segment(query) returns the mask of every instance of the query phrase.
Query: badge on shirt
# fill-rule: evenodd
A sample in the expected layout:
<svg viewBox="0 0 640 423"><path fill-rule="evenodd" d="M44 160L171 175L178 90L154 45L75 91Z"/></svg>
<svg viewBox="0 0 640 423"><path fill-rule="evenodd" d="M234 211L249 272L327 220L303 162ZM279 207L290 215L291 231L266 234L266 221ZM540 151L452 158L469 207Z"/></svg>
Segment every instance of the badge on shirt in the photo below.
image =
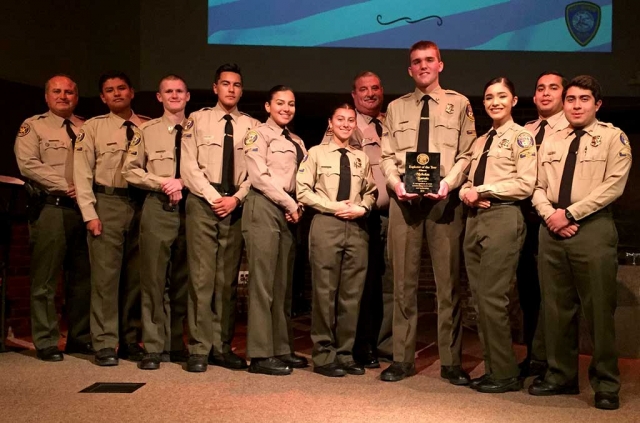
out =
<svg viewBox="0 0 640 423"><path fill-rule="evenodd" d="M249 146L253 144L257 141L258 137L258 133L254 130L250 130L246 135L244 140L244 144L245 146Z"/></svg>
<svg viewBox="0 0 640 423"><path fill-rule="evenodd" d="M30 131L30 127L28 124L24 123L20 126L18 134L19 138L20 137L26 136Z"/></svg>
<svg viewBox="0 0 640 423"><path fill-rule="evenodd" d="M620 140L623 145L629 145L629 141L625 134L623 133L621 133L620 136Z"/></svg>
<svg viewBox="0 0 640 423"><path fill-rule="evenodd" d="M445 108L446 113L451 114L453 113L454 109L454 108L453 104L449 103L446 106L446 110Z"/></svg>
<svg viewBox="0 0 640 423"><path fill-rule="evenodd" d="M360 158L356 158L355 165L356 168L358 168L362 167L362 162Z"/></svg>
<svg viewBox="0 0 640 423"><path fill-rule="evenodd" d="M599 134L598 136L593 137L592 141L591 142L591 146L593 147L597 147L601 144L602 138Z"/></svg>
<svg viewBox="0 0 640 423"><path fill-rule="evenodd" d="M510 146L510 140L508 139L502 139L498 145L499 148L508 149Z"/></svg>
<svg viewBox="0 0 640 423"><path fill-rule="evenodd" d="M77 136L75 143L76 146L82 142L85 136L85 134L83 130L80 130Z"/></svg>
<svg viewBox="0 0 640 423"><path fill-rule="evenodd" d="M193 118L190 117L185 124L185 130L191 130L193 128L194 122Z"/></svg>
<svg viewBox="0 0 640 423"><path fill-rule="evenodd" d="M473 111L471 106L470 103L468 103L466 109L466 114L471 121L475 121L474 114L473 116Z"/></svg>
<svg viewBox="0 0 640 423"><path fill-rule="evenodd" d="M517 137L517 142L520 147L524 149L528 148L534 145L534 141L532 136L527 133L522 133Z"/></svg>
<svg viewBox="0 0 640 423"><path fill-rule="evenodd" d="M141 136L139 132L136 131L129 145L129 150L130 150L140 144L141 140Z"/></svg>

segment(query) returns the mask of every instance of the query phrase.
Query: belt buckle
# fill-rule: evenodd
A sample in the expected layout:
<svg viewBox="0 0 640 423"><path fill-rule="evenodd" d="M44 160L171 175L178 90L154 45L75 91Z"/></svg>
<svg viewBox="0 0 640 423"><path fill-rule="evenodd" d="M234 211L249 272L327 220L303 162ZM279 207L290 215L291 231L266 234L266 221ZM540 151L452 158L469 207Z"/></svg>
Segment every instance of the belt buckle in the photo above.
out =
<svg viewBox="0 0 640 423"><path fill-rule="evenodd" d="M60 202L61 198L59 197L54 197L56 198L55 203L56 206L59 206L60 204Z"/></svg>
<svg viewBox="0 0 640 423"><path fill-rule="evenodd" d="M169 203L163 203L163 210L169 212L173 212L176 210L176 206L173 206Z"/></svg>
<svg viewBox="0 0 640 423"><path fill-rule="evenodd" d="M105 186L105 194L112 195L113 195L115 191L115 187Z"/></svg>

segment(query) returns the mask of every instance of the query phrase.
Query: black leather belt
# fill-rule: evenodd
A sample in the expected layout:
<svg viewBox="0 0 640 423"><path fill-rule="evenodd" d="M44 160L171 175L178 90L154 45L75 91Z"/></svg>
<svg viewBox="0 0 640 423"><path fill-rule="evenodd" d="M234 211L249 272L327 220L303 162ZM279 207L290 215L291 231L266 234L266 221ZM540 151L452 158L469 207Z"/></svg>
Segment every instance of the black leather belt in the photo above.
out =
<svg viewBox="0 0 640 423"><path fill-rule="evenodd" d="M211 186L216 189L221 196L233 196L238 191L236 187L233 187L229 190L224 190L221 184L217 183L210 183Z"/></svg>
<svg viewBox="0 0 640 423"><path fill-rule="evenodd" d="M118 196L123 197L129 197L129 188L108 187L102 185L94 184L93 189L94 192L99 193Z"/></svg>
<svg viewBox="0 0 640 423"><path fill-rule="evenodd" d="M268 198L262 191L252 186L251 185L251 190L255 191L255 192L264 196ZM286 194L296 201L297 201L296 195L295 191L294 193L290 193L285 191Z"/></svg>
<svg viewBox="0 0 640 423"><path fill-rule="evenodd" d="M54 206L70 208L74 209L77 208L77 204L74 199L65 196L47 195L45 198L45 204L54 205Z"/></svg>

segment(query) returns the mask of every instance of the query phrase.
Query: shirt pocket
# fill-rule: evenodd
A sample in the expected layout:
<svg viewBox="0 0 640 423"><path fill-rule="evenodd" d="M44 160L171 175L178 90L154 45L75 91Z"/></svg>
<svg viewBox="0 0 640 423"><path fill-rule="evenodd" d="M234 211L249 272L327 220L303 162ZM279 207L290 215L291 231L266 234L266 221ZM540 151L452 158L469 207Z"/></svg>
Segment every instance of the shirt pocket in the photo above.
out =
<svg viewBox="0 0 640 423"><path fill-rule="evenodd" d="M550 152L547 152L539 158L542 168L546 170L545 172L549 179L558 179L562 174L563 170L560 166L560 164L564 154L560 151L554 151Z"/></svg>
<svg viewBox="0 0 640 423"><path fill-rule="evenodd" d="M205 134L196 140L198 162L200 166L206 168L213 167L217 169L221 166L222 160L222 145L220 140L216 137Z"/></svg>
<svg viewBox="0 0 640 423"><path fill-rule="evenodd" d="M398 124L398 128L394 130L392 134L396 141L398 146L398 150L401 151L412 149L414 149L416 145L416 141L417 127L414 123L407 122Z"/></svg>
<svg viewBox="0 0 640 423"><path fill-rule="evenodd" d="M509 149L502 148L499 148L495 149L491 149L488 153L488 157L491 157L492 159L502 161L507 160L512 161L514 160L513 155L513 151Z"/></svg>
<svg viewBox="0 0 640 423"><path fill-rule="evenodd" d="M433 138L440 147L441 150L452 149L454 152L457 151L460 129L460 125L457 116L447 114L446 116L434 116L434 131Z"/></svg>
<svg viewBox="0 0 640 423"><path fill-rule="evenodd" d="M332 192L336 194L339 186L340 174L340 166L319 166L317 169L317 179L320 184L325 187L327 191Z"/></svg>
<svg viewBox="0 0 640 423"><path fill-rule="evenodd" d="M576 169L576 174L580 179L595 180L603 180L606 168L607 150L594 148L592 149L588 149L578 157L579 165L578 164L579 169Z"/></svg>
<svg viewBox="0 0 640 423"><path fill-rule="evenodd" d="M54 167L59 166L63 166L67 159L68 154L68 150L66 145L63 141L59 140L47 140L42 142L41 146L42 148L42 153L43 163Z"/></svg>
<svg viewBox="0 0 640 423"><path fill-rule="evenodd" d="M271 143L269 147L270 154L269 155L268 167L272 167L279 170L279 172L285 175L294 174L297 170L297 152L294 145L290 142L286 140L280 142L276 141Z"/></svg>
<svg viewBox="0 0 640 423"><path fill-rule="evenodd" d="M155 175L162 177L167 177L172 178L174 175L174 155L172 151L158 151L154 152L149 152L148 157L148 166L149 172Z"/></svg>
<svg viewBox="0 0 640 423"><path fill-rule="evenodd" d="M122 159L125 152L125 146L115 142L106 145L100 150L97 161L96 167L103 167L109 169L118 169L122 167Z"/></svg>

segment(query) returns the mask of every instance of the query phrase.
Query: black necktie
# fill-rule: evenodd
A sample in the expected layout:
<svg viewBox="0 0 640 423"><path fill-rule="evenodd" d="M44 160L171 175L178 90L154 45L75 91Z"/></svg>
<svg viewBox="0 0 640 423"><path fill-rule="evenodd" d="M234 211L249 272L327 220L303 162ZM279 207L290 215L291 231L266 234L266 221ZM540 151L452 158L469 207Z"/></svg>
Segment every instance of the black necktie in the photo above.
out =
<svg viewBox="0 0 640 423"><path fill-rule="evenodd" d="M574 130L575 137L570 144L561 179L558 198L558 208L565 209L572 204L571 201L571 193L575 168L580 141L580 139L586 132L582 130Z"/></svg>
<svg viewBox="0 0 640 423"><path fill-rule="evenodd" d="M539 150L539 148L541 144L544 139L545 133L545 128L548 124L547 120L541 120L538 133L537 133L535 137L536 146Z"/></svg>
<svg viewBox="0 0 640 423"><path fill-rule="evenodd" d="M381 138L383 130L382 129L382 124L380 120L376 118L373 118L371 122L372 122L375 124L376 132L378 136L378 138Z"/></svg>
<svg viewBox="0 0 640 423"><path fill-rule="evenodd" d="M337 194L336 201L348 200L350 196L351 186L351 171L350 162L346 152L349 151L345 148L341 148L337 150L341 153L340 162L340 172L338 192Z"/></svg>
<svg viewBox="0 0 640 423"><path fill-rule="evenodd" d="M421 113L419 129L418 134L418 139L417 152L429 152L429 106L428 101L432 98L428 95L424 95L422 98L423 104Z"/></svg>
<svg viewBox="0 0 640 423"><path fill-rule="evenodd" d="M234 186L234 143L233 134L234 134L231 115L227 114L223 117L226 121L225 128L223 152L223 157L222 178L221 183L222 187L225 192L230 192Z"/></svg>
<svg viewBox="0 0 640 423"><path fill-rule="evenodd" d="M71 127L72 122L68 119L64 119L64 124L66 127L66 131L71 140L72 144L72 149L75 149L75 144L77 136Z"/></svg>
<svg viewBox="0 0 640 423"><path fill-rule="evenodd" d="M180 171L181 149L181 140L182 136L183 128L179 123L173 127L176 133L174 143L175 141L175 163L176 167L175 174L175 179L180 179Z"/></svg>
<svg viewBox="0 0 640 423"><path fill-rule="evenodd" d="M486 171L488 153L492 143L494 136L498 133L494 130L489 131L489 136L486 142L479 160L474 176L473 185L476 186L483 185Z"/></svg>
<svg viewBox="0 0 640 423"><path fill-rule="evenodd" d="M134 132L133 128L135 125L133 122L129 121L125 121L123 125L126 126L127 149L128 151L130 143L132 140L134 136Z"/></svg>
<svg viewBox="0 0 640 423"><path fill-rule="evenodd" d="M289 129L284 129L282 133L283 136L292 143L293 143L296 149L297 161L298 167L304 158L304 154L301 147L300 148L299 144L292 139L288 130Z"/></svg>

